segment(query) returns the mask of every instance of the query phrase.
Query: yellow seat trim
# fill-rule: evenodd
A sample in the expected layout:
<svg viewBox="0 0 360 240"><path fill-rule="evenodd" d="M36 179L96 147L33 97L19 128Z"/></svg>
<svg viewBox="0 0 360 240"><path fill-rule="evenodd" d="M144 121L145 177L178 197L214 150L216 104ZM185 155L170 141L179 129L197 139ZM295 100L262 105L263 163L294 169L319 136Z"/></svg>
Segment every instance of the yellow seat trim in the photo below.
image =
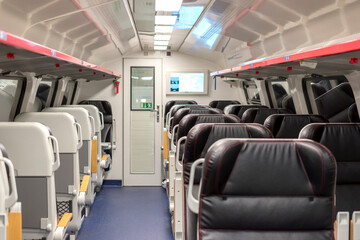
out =
<svg viewBox="0 0 360 240"><path fill-rule="evenodd" d="M90 180L90 176L88 175L84 175L83 178L80 188L80 192L86 192L87 190L88 185Z"/></svg>
<svg viewBox="0 0 360 240"><path fill-rule="evenodd" d="M102 160L106 160L108 156L109 155L103 155L102 158Z"/></svg>
<svg viewBox="0 0 360 240"><path fill-rule="evenodd" d="M8 215L7 234L7 240L21 240L22 238L22 214L19 212L10 212Z"/></svg>
<svg viewBox="0 0 360 240"><path fill-rule="evenodd" d="M72 218L72 213L65 213L61 219L57 226L60 227L66 227Z"/></svg>
<svg viewBox="0 0 360 240"><path fill-rule="evenodd" d="M98 148L97 140L92 140L92 146L91 163L91 172L93 173L97 173L97 146Z"/></svg>
<svg viewBox="0 0 360 240"><path fill-rule="evenodd" d="M167 135L168 135L166 130L164 131L163 132L163 157L164 159L168 159L168 139Z"/></svg>

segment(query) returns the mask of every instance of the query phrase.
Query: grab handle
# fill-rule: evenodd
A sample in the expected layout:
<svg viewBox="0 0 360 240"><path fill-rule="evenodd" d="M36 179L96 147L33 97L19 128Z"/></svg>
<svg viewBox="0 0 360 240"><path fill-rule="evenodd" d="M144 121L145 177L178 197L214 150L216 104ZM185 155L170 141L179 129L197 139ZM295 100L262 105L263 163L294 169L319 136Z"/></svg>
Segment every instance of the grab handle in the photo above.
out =
<svg viewBox="0 0 360 240"><path fill-rule="evenodd" d="M93 132L93 136L94 136L96 131L95 128L95 121L93 117L89 115L89 117L92 127Z"/></svg>
<svg viewBox="0 0 360 240"><path fill-rule="evenodd" d="M104 127L104 117L103 113L99 111L101 126L101 131Z"/></svg>
<svg viewBox="0 0 360 240"><path fill-rule="evenodd" d="M76 122L75 123L75 124L77 132L78 138L78 142L77 149L80 149L81 148L83 144L82 133L82 129L80 124Z"/></svg>
<svg viewBox="0 0 360 240"><path fill-rule="evenodd" d="M60 166L60 163L59 148L57 139L53 136L49 136L49 138L54 145L55 150L54 148L55 157L53 165L53 169L54 173Z"/></svg>
<svg viewBox="0 0 360 240"><path fill-rule="evenodd" d="M18 198L17 191L14 168L12 162L8 159L4 157L1 157L0 160L1 161L5 163L5 165L7 165L9 172L9 190L11 191L9 194L9 196L5 197L5 207L8 208L9 208L15 204Z"/></svg>

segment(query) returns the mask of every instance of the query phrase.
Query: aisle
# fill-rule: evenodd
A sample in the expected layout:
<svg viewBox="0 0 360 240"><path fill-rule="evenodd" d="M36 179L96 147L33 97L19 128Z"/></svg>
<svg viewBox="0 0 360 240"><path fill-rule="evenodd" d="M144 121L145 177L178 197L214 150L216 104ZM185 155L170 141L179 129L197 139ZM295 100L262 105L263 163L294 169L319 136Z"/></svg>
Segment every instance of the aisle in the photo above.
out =
<svg viewBox="0 0 360 240"><path fill-rule="evenodd" d="M170 216L168 210L168 201L165 190L160 187L117 187L105 186L96 198L89 215L85 220L76 240L140 240L144 239L165 240L174 240L171 233Z"/></svg>

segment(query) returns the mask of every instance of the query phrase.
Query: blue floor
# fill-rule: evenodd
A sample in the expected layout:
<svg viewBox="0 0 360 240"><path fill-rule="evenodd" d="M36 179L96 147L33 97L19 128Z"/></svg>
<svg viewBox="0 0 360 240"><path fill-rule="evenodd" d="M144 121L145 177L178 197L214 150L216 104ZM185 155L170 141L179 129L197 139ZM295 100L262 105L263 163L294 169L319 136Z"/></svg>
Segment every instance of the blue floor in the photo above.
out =
<svg viewBox="0 0 360 240"><path fill-rule="evenodd" d="M165 190L160 187L120 187L104 186L100 193L96 197L90 213L84 222L76 240L140 240L144 239L165 240L173 240L170 217L168 209L168 199Z"/></svg>

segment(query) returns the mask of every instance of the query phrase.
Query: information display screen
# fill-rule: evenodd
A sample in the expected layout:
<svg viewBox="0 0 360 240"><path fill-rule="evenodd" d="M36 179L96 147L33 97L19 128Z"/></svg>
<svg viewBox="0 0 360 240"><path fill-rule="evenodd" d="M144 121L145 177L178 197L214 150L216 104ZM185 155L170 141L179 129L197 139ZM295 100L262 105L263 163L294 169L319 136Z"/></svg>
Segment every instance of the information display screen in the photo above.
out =
<svg viewBox="0 0 360 240"><path fill-rule="evenodd" d="M168 81L170 82L170 86L168 90L172 93L198 93L202 94L207 93L207 86L206 77L207 77L204 72L171 72L170 74L169 72L169 77Z"/></svg>

